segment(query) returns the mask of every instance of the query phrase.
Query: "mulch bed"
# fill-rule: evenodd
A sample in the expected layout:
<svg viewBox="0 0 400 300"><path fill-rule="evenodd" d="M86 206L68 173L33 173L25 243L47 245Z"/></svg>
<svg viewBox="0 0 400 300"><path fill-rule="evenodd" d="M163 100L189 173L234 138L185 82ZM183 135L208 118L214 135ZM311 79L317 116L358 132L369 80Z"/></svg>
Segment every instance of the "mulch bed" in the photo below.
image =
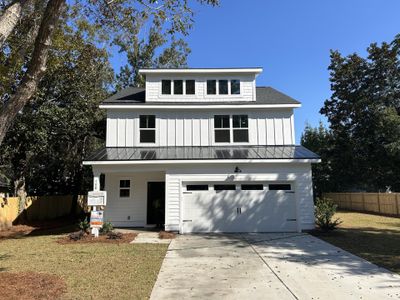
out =
<svg viewBox="0 0 400 300"><path fill-rule="evenodd" d="M167 231L160 231L159 234L159 238L162 239L174 239L176 237L176 233Z"/></svg>
<svg viewBox="0 0 400 300"><path fill-rule="evenodd" d="M13 226L10 228L9 229L0 231L0 241L3 240L13 238L17 238L25 236L29 234L36 229L35 228L35 227L24 225L15 225L17 226Z"/></svg>
<svg viewBox="0 0 400 300"><path fill-rule="evenodd" d="M29 272L20 273L0 272L0 298L5 299L33 300L40 299L58 299L67 290L66 285L63 279L55 275L39 273Z"/></svg>
<svg viewBox="0 0 400 300"><path fill-rule="evenodd" d="M96 243L103 243L116 244L120 244L129 243L135 239L137 235L137 233L122 233L120 239L111 239L106 235L101 235L97 238L90 234L85 235L79 240L72 240L68 235L61 238L57 240L57 243L62 244L75 244Z"/></svg>

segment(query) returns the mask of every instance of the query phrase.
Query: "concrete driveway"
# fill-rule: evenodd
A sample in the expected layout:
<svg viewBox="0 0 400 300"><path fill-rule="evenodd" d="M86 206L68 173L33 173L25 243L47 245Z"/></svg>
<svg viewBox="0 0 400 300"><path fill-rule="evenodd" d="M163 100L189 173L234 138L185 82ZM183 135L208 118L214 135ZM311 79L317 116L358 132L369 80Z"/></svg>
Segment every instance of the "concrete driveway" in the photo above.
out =
<svg viewBox="0 0 400 300"><path fill-rule="evenodd" d="M378 267L360 258L307 234L283 234L181 235L171 242L156 283L151 294L151 299L186 299L190 298L205 299L390 299L400 299L400 276Z"/></svg>

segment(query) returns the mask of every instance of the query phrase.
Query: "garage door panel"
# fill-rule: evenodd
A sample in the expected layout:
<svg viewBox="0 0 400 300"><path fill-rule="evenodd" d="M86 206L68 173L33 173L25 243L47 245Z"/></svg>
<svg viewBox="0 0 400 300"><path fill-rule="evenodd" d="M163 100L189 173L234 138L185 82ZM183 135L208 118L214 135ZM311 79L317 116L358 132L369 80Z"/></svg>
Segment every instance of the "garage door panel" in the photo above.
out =
<svg viewBox="0 0 400 300"><path fill-rule="evenodd" d="M295 198L293 192L289 193L286 191L251 190L219 191L209 190L207 191L185 192L183 196L183 232L262 232L297 231ZM210 187L214 183L209 183Z"/></svg>

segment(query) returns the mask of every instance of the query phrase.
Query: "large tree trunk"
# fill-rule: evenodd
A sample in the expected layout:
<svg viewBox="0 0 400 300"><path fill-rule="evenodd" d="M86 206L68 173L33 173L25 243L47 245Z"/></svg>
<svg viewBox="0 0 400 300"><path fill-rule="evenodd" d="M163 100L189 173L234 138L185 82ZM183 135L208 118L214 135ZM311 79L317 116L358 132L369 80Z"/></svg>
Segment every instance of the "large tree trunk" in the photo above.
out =
<svg viewBox="0 0 400 300"><path fill-rule="evenodd" d="M33 53L26 72L23 77L19 86L16 91L4 105L0 111L0 144L1 144L12 122L18 113L36 92L38 84L43 75L46 70L47 61L49 48L50 48L53 34L55 30L56 24L62 12L66 0L49 0L36 38Z"/></svg>
<svg viewBox="0 0 400 300"><path fill-rule="evenodd" d="M28 4L31 0L18 0L20 1L15 1L5 9L4 13L0 16L0 47L2 46L14 29L21 17L24 6Z"/></svg>

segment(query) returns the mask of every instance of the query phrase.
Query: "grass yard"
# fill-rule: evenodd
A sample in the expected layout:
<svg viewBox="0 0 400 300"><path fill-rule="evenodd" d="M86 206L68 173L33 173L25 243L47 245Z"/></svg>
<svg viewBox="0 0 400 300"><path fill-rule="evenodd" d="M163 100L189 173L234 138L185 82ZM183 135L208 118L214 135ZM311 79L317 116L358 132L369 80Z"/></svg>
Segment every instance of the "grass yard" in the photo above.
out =
<svg viewBox="0 0 400 300"><path fill-rule="evenodd" d="M6 272L28 274L33 272L59 276L65 282L66 291L60 299L148 299L156 279L168 246L164 244L108 244L100 243L76 244L61 244L56 242L61 235L43 235L41 236L29 236L0 240L0 274Z"/></svg>
<svg viewBox="0 0 400 300"><path fill-rule="evenodd" d="M343 222L336 231L325 233L315 232L314 235L328 242L378 265L400 274L400 218L388 217L362 213L341 211L334 216L340 218Z"/></svg>

